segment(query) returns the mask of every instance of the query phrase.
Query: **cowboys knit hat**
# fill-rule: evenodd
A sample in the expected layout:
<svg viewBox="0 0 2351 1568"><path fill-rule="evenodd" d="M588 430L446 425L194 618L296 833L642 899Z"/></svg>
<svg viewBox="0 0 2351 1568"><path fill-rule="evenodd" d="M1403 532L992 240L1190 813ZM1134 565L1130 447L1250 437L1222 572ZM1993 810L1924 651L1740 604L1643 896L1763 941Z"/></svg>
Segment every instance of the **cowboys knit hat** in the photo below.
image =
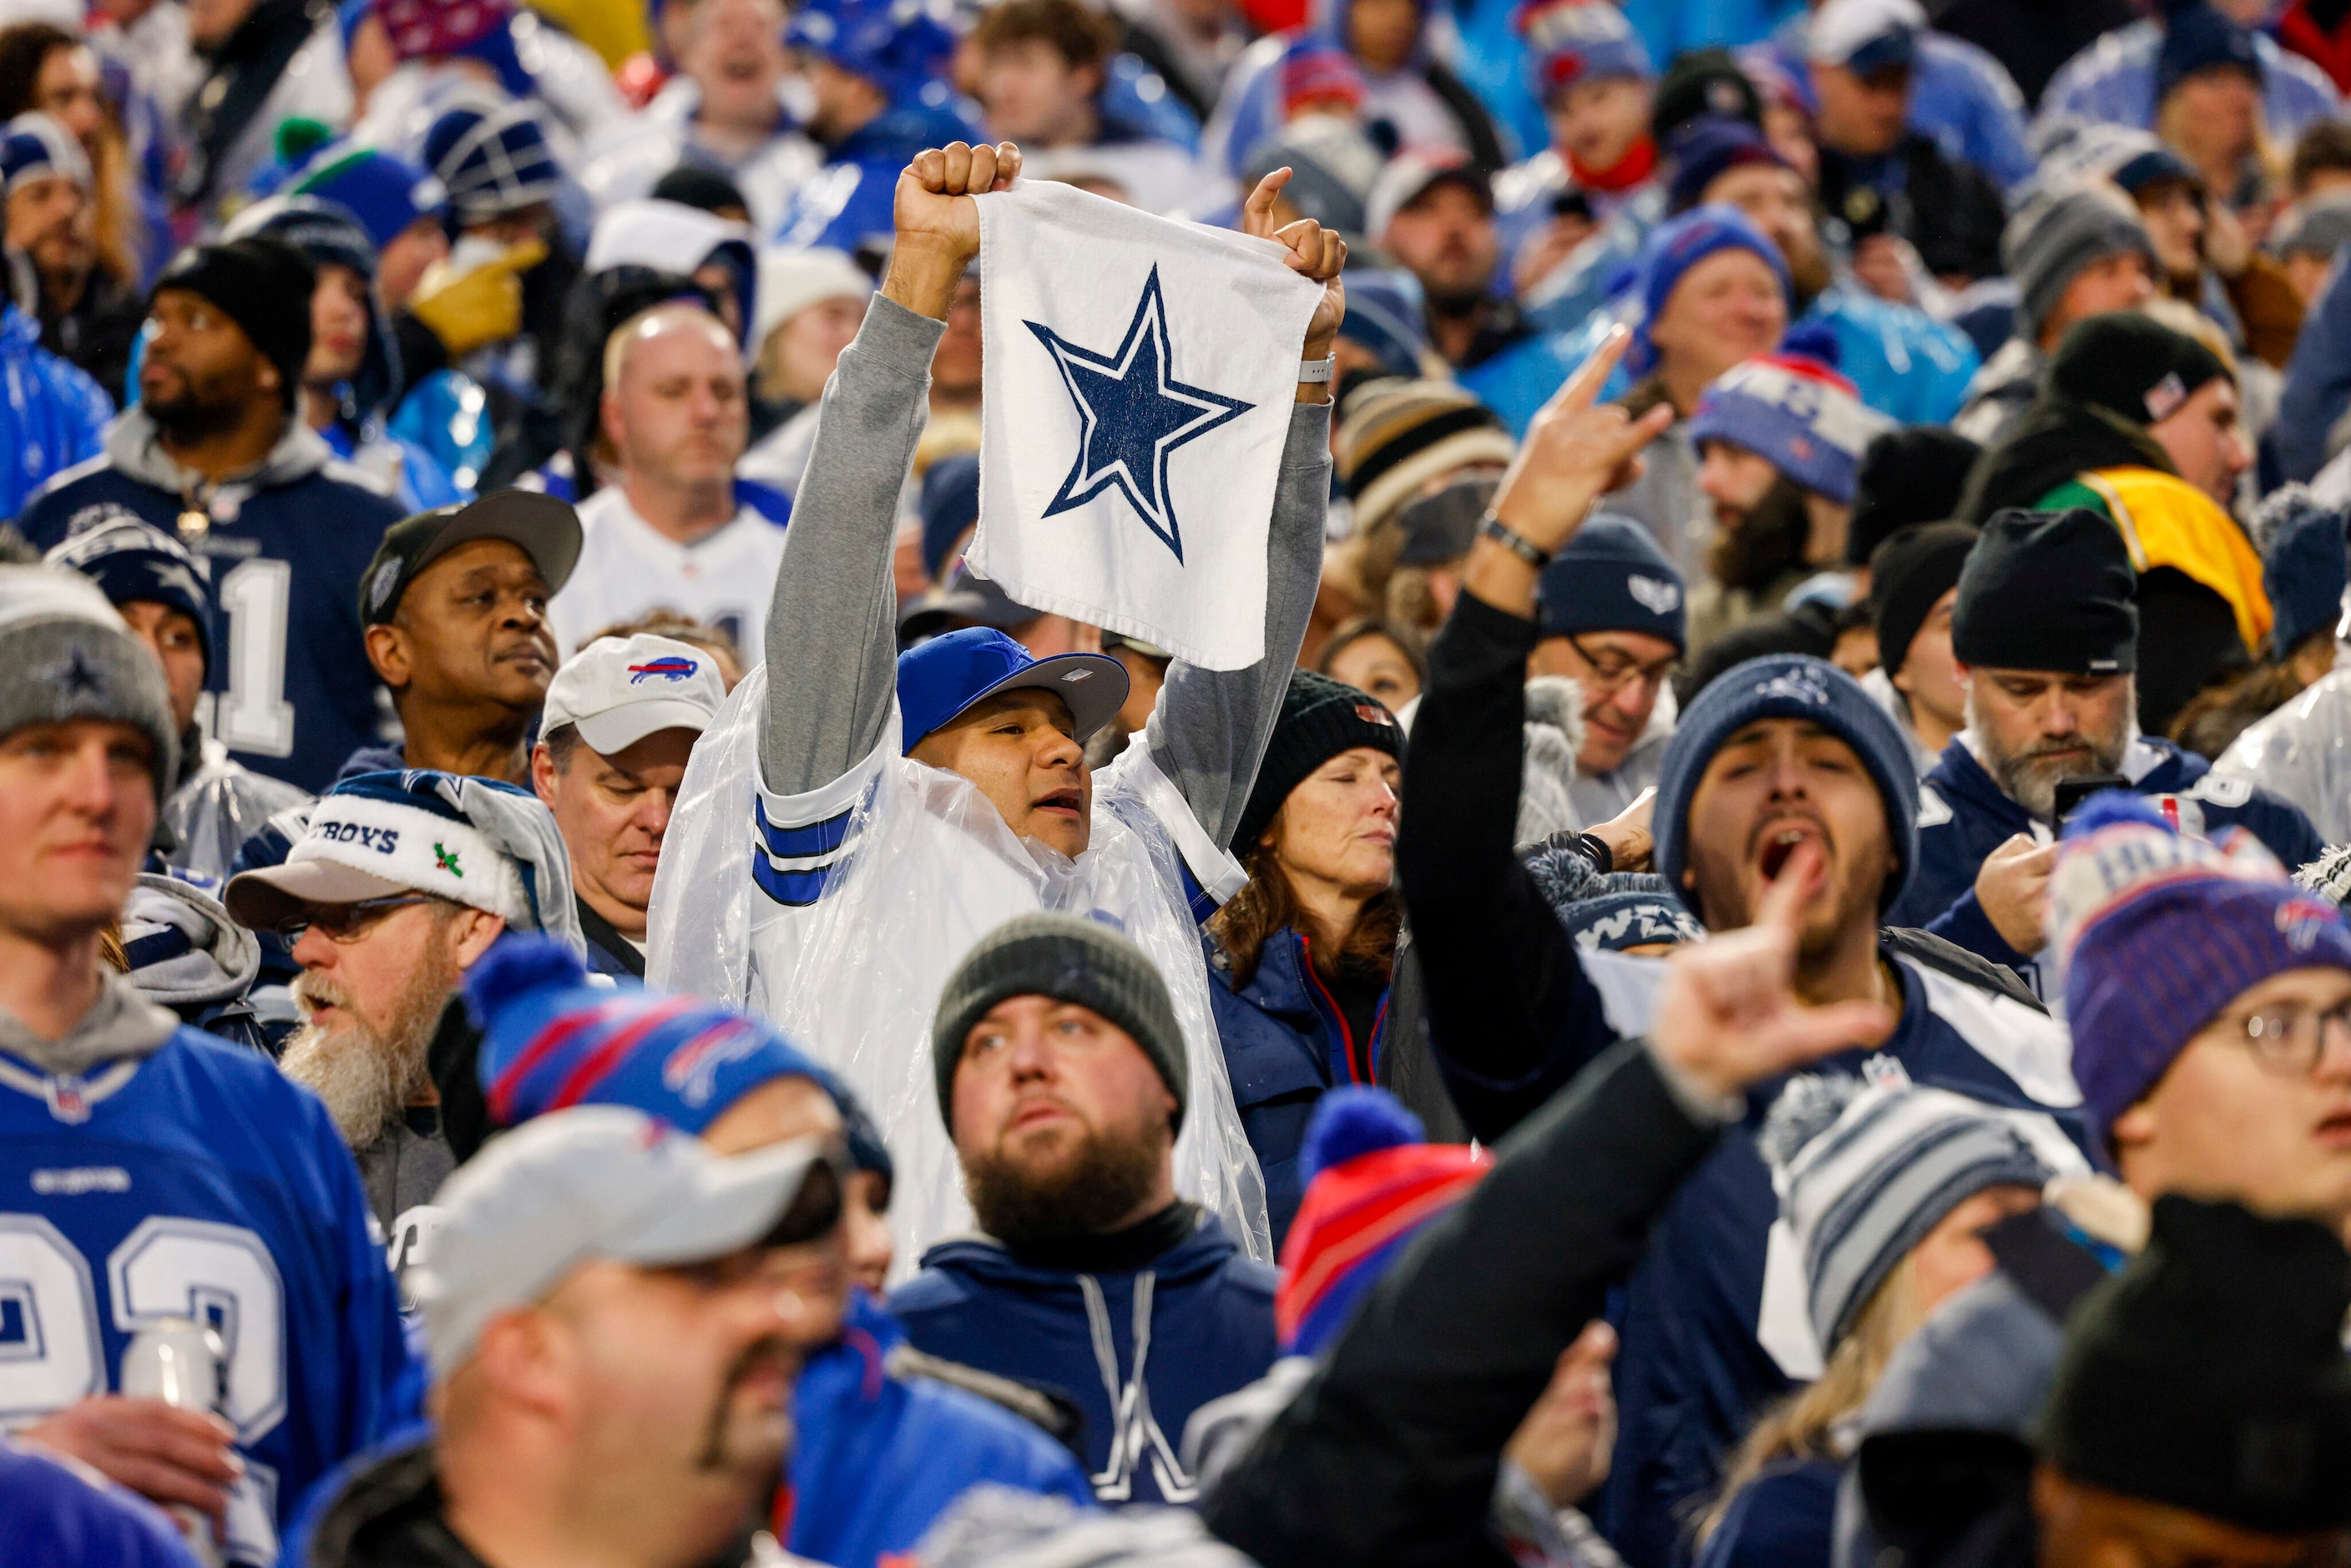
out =
<svg viewBox="0 0 2351 1568"><path fill-rule="evenodd" d="M2102 314L2079 322L2067 331L2050 364L2049 385L2052 392L2082 404L2104 410L2135 426L2151 425L2167 418L2205 384L2230 377L2226 365L2202 343L2136 311Z"/></svg>
<svg viewBox="0 0 2351 1568"><path fill-rule="evenodd" d="M2351 569L2346 549L2351 520L2344 510L2321 504L2306 486L2289 484L2265 497L2255 511L2249 529L2262 557L2262 584L2274 613L2270 638L2271 658L2282 661L2306 641L2336 626Z"/></svg>
<svg viewBox="0 0 2351 1568"><path fill-rule="evenodd" d="M1423 1123L1384 1089L1346 1084L1323 1094L1314 1106L1301 1150L1300 1167L1307 1186L1282 1247L1275 1304L1277 1334L1283 1354L1320 1356L1345 1329L1362 1301L1424 1228L1467 1196L1491 1166L1491 1154L1470 1145L1429 1145Z"/></svg>
<svg viewBox="0 0 2351 1568"><path fill-rule="evenodd" d="M1019 643L994 627L972 626L935 636L898 655L897 691L901 713L904 752L910 753L920 741L986 698L1011 690L1038 689L1059 695L1070 709L1080 745L1113 718L1124 704L1130 686L1129 674L1120 661L1099 653L1075 653L1038 659Z"/></svg>
<svg viewBox="0 0 2351 1568"><path fill-rule="evenodd" d="M1864 450L1856 475L1845 561L1854 567L1868 564L1880 545L1904 528L1955 517L1969 474L1983 453L1980 444L1943 426L1918 425L1881 431Z"/></svg>
<svg viewBox="0 0 2351 1568"><path fill-rule="evenodd" d="M2153 803L2115 789L2091 797L2066 821L2049 883L2049 919L2073 1040L2073 1068L2095 1146L2103 1144L2116 1118L2151 1090L2193 1036L2246 990L2280 972L2304 967L2351 968L2351 927L2335 905L2297 885L2250 833L2234 832L2221 844L2179 830Z"/></svg>
<svg viewBox="0 0 2351 1568"><path fill-rule="evenodd" d="M1670 642L1677 653L1687 651L1686 585L1681 575L1643 525L1619 515L1603 512L1589 517L1562 547L1543 570L1538 585L1537 613L1541 635L1546 638L1601 632L1635 632Z"/></svg>
<svg viewBox="0 0 2351 1568"><path fill-rule="evenodd" d="M2038 1192L2058 1173L2086 1174L2088 1165L2045 1116L2039 1126L1955 1092L1898 1082L1872 1086L1855 1075L1807 1074L1792 1080L1776 1099L1756 1144L1782 1192L1781 1207L1804 1266L1810 1319L1823 1354L1834 1351L1896 1267L1960 1203L1990 1187L2017 1185Z"/></svg>
<svg viewBox="0 0 2351 1568"><path fill-rule="evenodd" d="M2154 1201L2147 1246L2116 1275L2099 1283L2074 1312L2038 1433L2041 1458L2074 1481L2280 1539L2339 1531L2351 1525L2351 1361L2343 1353L2342 1326L2351 1301L2351 1261L2338 1238L2312 1219L2262 1218L2237 1205L2166 1194Z"/></svg>
<svg viewBox="0 0 2351 1568"><path fill-rule="evenodd" d="M1731 250L1745 250L1765 263L1779 284L1784 300L1792 298L1792 285L1785 261L1776 245L1740 209L1720 203L1696 207L1662 224L1650 234L1636 262L1633 291L1640 312L1625 360L1627 373L1638 376L1653 369L1656 351L1648 332L1687 273L1711 256Z"/></svg>
<svg viewBox="0 0 2351 1568"><path fill-rule="evenodd" d="M18 115L0 131L0 189L14 191L21 183L42 178L65 178L86 191L92 187L93 174L87 154L76 137L50 115L36 110Z"/></svg>
<svg viewBox="0 0 2351 1568"><path fill-rule="evenodd" d="M2142 256L2152 277L2158 265L2144 223L2129 200L2104 181L2090 181L2030 202L2007 223L2001 240L2002 268L2015 282L2020 295L2017 311L2018 336L2035 340L2074 278L2088 267L2110 256L2130 253Z"/></svg>
<svg viewBox="0 0 2351 1568"><path fill-rule="evenodd" d="M544 936L517 936L501 941L466 973L463 989L466 1009L482 1036L475 1068L492 1121L504 1128L579 1104L622 1105L697 1135L745 1095L778 1077L803 1076L833 1093L832 1077L766 1021L706 998L633 986L623 988L591 985L580 956Z"/></svg>
<svg viewBox="0 0 2351 1568"><path fill-rule="evenodd" d="M1516 25L1524 43L1529 90L1538 102L1546 102L1579 83L1614 78L1647 81L1655 76L1655 68L1646 47L1621 10L1608 0L1539 0L1520 9Z"/></svg>
<svg viewBox="0 0 2351 1568"><path fill-rule="evenodd" d="M1332 757L1362 746L1401 758L1405 732L1386 707L1372 695L1322 674L1299 668L1293 670L1252 789L1231 840L1235 855L1245 858L1253 852L1292 790Z"/></svg>
<svg viewBox="0 0 2351 1568"><path fill-rule="evenodd" d="M490 220L553 200L562 178L537 109L528 101L515 101L491 109L467 106L449 110L434 121L423 142L423 153L445 191L457 218L470 222Z"/></svg>
<svg viewBox="0 0 2351 1568"><path fill-rule="evenodd" d="M440 217L448 208L447 192L439 180L402 156L379 148L356 148L339 143L317 152L288 189L290 194L313 196L333 204L352 215L379 252L422 219Z"/></svg>
<svg viewBox="0 0 2351 1568"><path fill-rule="evenodd" d="M606 636L589 641L564 661L548 687L538 727L541 739L569 725L590 750L610 758L660 730L684 729L699 734L709 727L726 694L717 664L704 651L685 643L647 632L624 637Z"/></svg>
<svg viewBox="0 0 2351 1568"><path fill-rule="evenodd" d="M1981 667L2098 675L2135 672L2138 622L2135 601L2136 575L2118 528L2099 514L2080 507L2056 512L2010 508L1993 515L1972 548L1960 574L1952 623L1954 653L1960 663Z"/></svg>
<svg viewBox="0 0 2351 1568"><path fill-rule="evenodd" d="M361 773L339 781L313 805L306 826L279 865L243 871L229 881L222 900L235 918L255 930L279 929L299 920L311 904L343 904L416 892L498 915L512 929L543 931L582 951L568 856L549 810L531 793L499 781L422 769Z"/></svg>
<svg viewBox="0 0 2351 1568"><path fill-rule="evenodd" d="M1888 842L1897 863L1881 889L1880 908L1889 907L1908 885L1917 862L1917 780L1907 741L1884 709L1851 677L1822 658L1783 653L1757 658L1732 667L1708 684L1683 710L1662 762L1652 817L1656 866L1672 889L1687 886L1688 812L1700 779L1712 757L1735 732L1761 719L1790 718L1813 722L1851 746L1877 789L1886 818Z"/></svg>
<svg viewBox="0 0 2351 1568"><path fill-rule="evenodd" d="M150 772L160 809L178 767L178 739L163 674L152 651L129 631L108 597L82 575L45 566L0 565L0 659L15 676L0 687L0 739L29 726L90 719L121 723L141 731L151 743Z"/></svg>
<svg viewBox="0 0 2351 1568"><path fill-rule="evenodd" d="M2206 0L2168 0L2162 40L2156 60L2154 102L2158 105L2181 81L2208 70L2229 69L2243 73L2258 86L2265 77L2254 33Z"/></svg>
<svg viewBox="0 0 2351 1568"><path fill-rule="evenodd" d="M1683 213L1703 203L1707 190L1722 173L1751 164L1764 164L1792 171L1792 167L1752 121L1733 116L1705 114L1677 130L1667 150L1673 172L1667 189L1667 211L1672 214Z"/></svg>
<svg viewBox="0 0 2351 1568"><path fill-rule="evenodd" d="M542 1300L582 1263L600 1259L653 1270L714 1261L760 1245L783 1247L826 1234L840 1218L839 1180L818 1139L803 1139L724 1157L695 1137L634 1110L589 1105L538 1119L486 1145L453 1175L435 1198L438 1218L430 1258L407 1277L423 1320L432 1376L440 1383L465 1364L485 1329L498 1316Z"/></svg>
<svg viewBox="0 0 2351 1568"><path fill-rule="evenodd" d="M1783 476L1841 505L1852 502L1862 452L1888 422L1863 403L1854 384L1821 361L1784 353L1753 358L1732 367L1706 387L1687 433L1693 443L1723 442L1767 459Z"/></svg>
<svg viewBox="0 0 2351 1568"><path fill-rule="evenodd" d="M290 410L299 390L311 343L311 299L316 280L312 266L298 251L274 238L257 235L183 249L156 278L149 295L150 303L166 290L184 291L203 298L227 316L279 373L281 397Z"/></svg>
<svg viewBox="0 0 2351 1568"><path fill-rule="evenodd" d="M209 560L187 551L175 538L127 514L70 536L46 554L45 564L74 570L93 581L114 605L143 601L163 604L188 616L194 623L208 671L212 663L212 600Z"/></svg>
<svg viewBox="0 0 2351 1568"><path fill-rule="evenodd" d="M1683 904L1668 891L1626 888L1554 905L1554 913L1579 951L1623 951L1656 946L1678 946L1703 940L1706 932Z"/></svg>
<svg viewBox="0 0 2351 1568"><path fill-rule="evenodd" d="M1376 530L1432 480L1468 465L1507 465L1516 448L1501 419L1471 393L1448 382L1383 380L1348 395L1337 432L1337 474L1354 507L1355 529L1359 537Z"/></svg>
<svg viewBox="0 0 2351 1568"><path fill-rule="evenodd" d="M550 594L560 591L576 565L583 542L577 514L569 504L541 492L510 489L494 492L470 503L453 504L411 516L387 529L361 580L360 613L362 625L390 624L407 589L428 566L457 547L480 538L503 538L520 547L539 572Z"/></svg>
<svg viewBox="0 0 2351 1568"><path fill-rule="evenodd" d="M1149 957L1129 939L1098 922L1061 913L1038 912L1015 918L987 936L961 961L945 985L935 1016L932 1037L936 1087L942 1115L953 1137L953 1088L967 1036L998 1003L1019 997L1039 996L1088 1009L1129 1035L1151 1062L1176 1101L1175 1126L1180 1128L1188 1099L1187 1048L1164 979Z"/></svg>
<svg viewBox="0 0 2351 1568"><path fill-rule="evenodd" d="M1906 529L1884 542L1871 558L1871 615L1878 643L1879 664L1890 675L1900 671L1915 639L1938 600L1958 586L1963 567L1979 536L1973 526L1957 522L1939 522Z"/></svg>

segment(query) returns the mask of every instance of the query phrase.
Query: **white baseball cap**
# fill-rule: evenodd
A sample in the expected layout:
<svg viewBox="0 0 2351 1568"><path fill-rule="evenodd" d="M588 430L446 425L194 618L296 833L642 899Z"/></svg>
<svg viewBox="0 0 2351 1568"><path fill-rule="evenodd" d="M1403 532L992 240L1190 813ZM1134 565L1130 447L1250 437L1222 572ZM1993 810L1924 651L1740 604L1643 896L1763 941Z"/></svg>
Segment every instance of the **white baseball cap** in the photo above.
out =
<svg viewBox="0 0 2351 1568"><path fill-rule="evenodd" d="M801 1138L733 1156L720 1156L694 1137L631 1108L581 1105L536 1118L490 1142L452 1176L434 1201L442 1218L409 1279L423 1316L433 1376L444 1379L467 1359L485 1327L500 1313L539 1301L581 1263L599 1258L645 1268L671 1268L715 1260L755 1246L811 1239L831 1228L839 1210L815 1200L802 1212L795 1209L812 1171L831 1166L820 1138ZM807 1235L779 1229L789 1216Z"/></svg>
<svg viewBox="0 0 2351 1568"><path fill-rule="evenodd" d="M602 637L583 645L562 664L551 681L544 703L540 734L546 735L569 723L591 750L609 757L663 729L685 728L699 733L709 727L726 694L716 663L706 652L674 639L642 633L624 638Z"/></svg>

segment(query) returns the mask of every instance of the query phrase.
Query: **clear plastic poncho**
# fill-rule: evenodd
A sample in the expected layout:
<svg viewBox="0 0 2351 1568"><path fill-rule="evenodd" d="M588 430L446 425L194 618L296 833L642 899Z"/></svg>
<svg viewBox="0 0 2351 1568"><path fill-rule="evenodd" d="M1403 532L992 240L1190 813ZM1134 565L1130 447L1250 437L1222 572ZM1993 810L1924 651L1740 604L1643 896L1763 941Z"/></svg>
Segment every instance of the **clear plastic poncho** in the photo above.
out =
<svg viewBox="0 0 2351 1568"><path fill-rule="evenodd" d="M2246 729L2220 758L2212 770L2217 777L2241 779L2301 808L2309 816L2321 839L2330 846L2351 841L2351 663L2346 663Z"/></svg>
<svg viewBox="0 0 2351 1568"><path fill-rule="evenodd" d="M741 681L695 747L671 819L649 915L648 983L730 1001L771 1019L844 1080L874 1116L897 1167L890 1216L897 1249L893 1277L911 1275L924 1249L974 1226L938 1103L929 1036L937 998L954 967L982 936L1014 916L1045 907L1104 920L1144 948L1165 977L1188 1048L1188 1106L1174 1155L1177 1191L1211 1210L1251 1258L1273 1260L1263 1180L1238 1116L1209 1002L1200 936L1186 904L1177 848L1144 798L1172 803L1176 797L1140 744L1096 777L1090 848L1075 862L1013 834L992 805L968 780L903 758L895 710L880 750L878 779L852 809L843 841L847 851L816 903L798 909L771 901L751 880L752 856L764 852L752 815L758 780L758 727L767 688L764 664Z"/></svg>

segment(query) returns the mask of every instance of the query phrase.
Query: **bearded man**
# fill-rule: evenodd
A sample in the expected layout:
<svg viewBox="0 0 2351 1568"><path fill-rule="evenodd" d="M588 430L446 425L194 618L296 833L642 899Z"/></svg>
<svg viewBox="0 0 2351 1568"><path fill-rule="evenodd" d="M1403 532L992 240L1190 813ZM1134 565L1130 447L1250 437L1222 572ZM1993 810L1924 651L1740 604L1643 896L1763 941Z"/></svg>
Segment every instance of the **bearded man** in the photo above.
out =
<svg viewBox="0 0 2351 1568"><path fill-rule="evenodd" d="M355 1156L395 1274L414 1260L438 1216L431 1202L455 1163L442 1131L427 1057L460 980L507 929L541 930L581 946L568 868L551 813L530 794L486 779L412 770L357 774L320 797L283 864L240 873L228 883L224 901L240 923L285 936L301 972L291 988L303 1018L280 1060L283 1071L319 1095Z"/></svg>

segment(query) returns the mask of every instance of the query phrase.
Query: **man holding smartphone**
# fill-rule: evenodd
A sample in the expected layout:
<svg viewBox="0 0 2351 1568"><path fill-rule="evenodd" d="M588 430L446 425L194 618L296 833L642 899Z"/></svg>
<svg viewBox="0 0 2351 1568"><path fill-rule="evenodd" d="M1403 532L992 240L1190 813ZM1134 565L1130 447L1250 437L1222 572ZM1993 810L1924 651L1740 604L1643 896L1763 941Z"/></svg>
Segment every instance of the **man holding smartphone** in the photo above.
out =
<svg viewBox="0 0 2351 1568"><path fill-rule="evenodd" d="M2045 945L2044 915L2055 831L2079 796L2097 788L2125 788L2157 799L2165 815L2185 831L2214 836L2239 825L2250 830L2290 869L2314 860L2323 844L2300 809L2244 781L2209 776L2209 763L2167 741L2140 735L2137 719L2137 612L2133 601L2136 575L2123 536L2110 521L2085 509L2050 512L2009 509L1991 517L1961 570L1952 617L1953 647L1967 695L1967 727L1949 743L1920 789L1918 875L1886 916L1888 925L1918 926L2035 979L2035 956Z"/></svg>

